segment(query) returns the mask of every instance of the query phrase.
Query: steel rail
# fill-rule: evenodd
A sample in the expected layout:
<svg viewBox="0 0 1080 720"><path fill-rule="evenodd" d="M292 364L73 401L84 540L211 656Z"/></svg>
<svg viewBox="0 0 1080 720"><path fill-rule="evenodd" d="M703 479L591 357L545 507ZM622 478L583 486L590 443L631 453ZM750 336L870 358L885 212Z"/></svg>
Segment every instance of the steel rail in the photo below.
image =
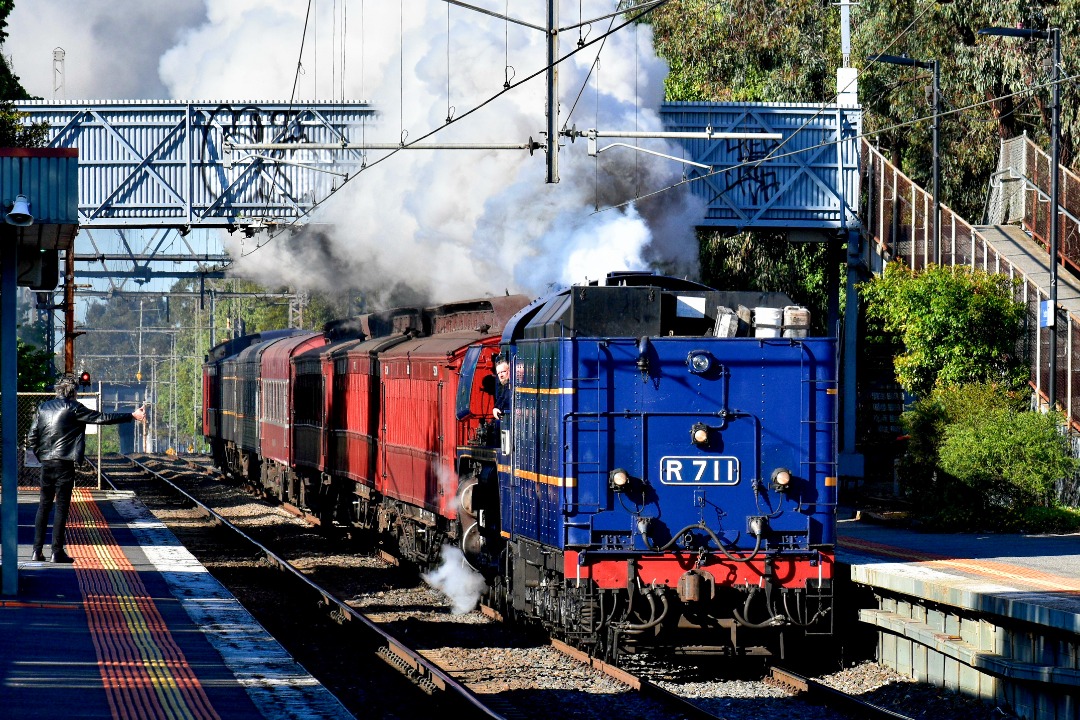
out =
<svg viewBox="0 0 1080 720"><path fill-rule="evenodd" d="M879 706L786 669L774 666L770 670L770 677L774 682L795 690L800 694L806 694L811 700L842 711L854 712L855 716L863 720L916 720L912 717Z"/></svg>
<svg viewBox="0 0 1080 720"><path fill-rule="evenodd" d="M356 621L381 638L386 644L381 655L392 664L402 663L419 674L435 688L452 694L486 717L498 720L508 720L503 716L493 711L467 687L384 630L365 616L339 600L309 578L302 572L224 517L161 474L135 459L125 458L141 470L165 483L198 507L205 514L219 524L231 530L260 551L272 565L292 576L320 595L325 606L335 608L331 611L336 619ZM203 473L213 472L205 467L191 463L194 468Z"/></svg>

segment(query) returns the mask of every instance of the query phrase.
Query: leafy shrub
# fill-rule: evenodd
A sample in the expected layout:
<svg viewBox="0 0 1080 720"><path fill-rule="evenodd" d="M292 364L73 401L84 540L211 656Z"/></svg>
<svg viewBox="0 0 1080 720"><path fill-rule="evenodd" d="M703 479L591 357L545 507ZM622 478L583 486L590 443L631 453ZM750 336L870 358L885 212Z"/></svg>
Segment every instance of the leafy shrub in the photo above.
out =
<svg viewBox="0 0 1080 720"><path fill-rule="evenodd" d="M1076 472L1080 463L1070 455L1068 443L1060 431L1064 418L1058 413L1029 412L1026 394L986 382L960 386L938 387L928 397L915 402L902 419L911 439L899 470L917 514L925 525L946 529L1018 529L1030 522L1025 512L1032 507L1051 508L1055 482Z"/></svg>
<svg viewBox="0 0 1080 720"><path fill-rule="evenodd" d="M859 286L868 317L881 323L885 331L898 333L904 348L894 359L896 378L908 393L926 397L937 385L958 385L983 382L997 382L1013 390L1022 387L1030 377L1029 366L1017 351L1022 337L1025 306L1013 298L1017 281L1002 274L993 274L960 266L947 267L932 265L922 271L916 272L899 263L890 263L881 275Z"/></svg>
<svg viewBox="0 0 1080 720"><path fill-rule="evenodd" d="M990 496L1004 506L1050 505L1056 481L1077 471L1078 461L1070 456L1068 444L1060 429L1065 421L1060 413L1015 412L1006 408L998 408L981 415L947 426L939 454L941 468L972 488L984 488Z"/></svg>
<svg viewBox="0 0 1080 720"><path fill-rule="evenodd" d="M1080 511L1071 508L1055 507L1032 507L1026 509L1022 514L1014 531L1021 531L1066 534L1080 532Z"/></svg>
<svg viewBox="0 0 1080 720"><path fill-rule="evenodd" d="M1080 532L1080 510L1062 507L1028 507L1012 511L1002 508L980 508L970 505L945 506L924 514L917 521L922 530L943 532L972 531L1010 533L1022 533L1068 534Z"/></svg>

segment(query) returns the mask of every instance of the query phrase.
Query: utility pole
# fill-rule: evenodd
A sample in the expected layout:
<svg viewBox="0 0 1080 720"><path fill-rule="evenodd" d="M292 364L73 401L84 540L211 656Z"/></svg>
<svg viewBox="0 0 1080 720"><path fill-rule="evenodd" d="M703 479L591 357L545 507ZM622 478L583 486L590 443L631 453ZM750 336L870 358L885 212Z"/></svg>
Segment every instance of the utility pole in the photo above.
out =
<svg viewBox="0 0 1080 720"><path fill-rule="evenodd" d="M65 316L64 351L65 357L64 372L70 374L74 373L74 341L77 336L84 333L74 331L75 296L74 248L65 251L64 310Z"/></svg>
<svg viewBox="0 0 1080 720"><path fill-rule="evenodd" d="M139 308L139 321L138 344L138 363L136 377L137 382L141 382L142 378L142 359L143 319L143 300L140 299Z"/></svg>
<svg viewBox="0 0 1080 720"><path fill-rule="evenodd" d="M547 64L547 166L546 183L559 183L558 166L559 133L558 122L558 70L557 66L558 54L558 0L547 0Z"/></svg>

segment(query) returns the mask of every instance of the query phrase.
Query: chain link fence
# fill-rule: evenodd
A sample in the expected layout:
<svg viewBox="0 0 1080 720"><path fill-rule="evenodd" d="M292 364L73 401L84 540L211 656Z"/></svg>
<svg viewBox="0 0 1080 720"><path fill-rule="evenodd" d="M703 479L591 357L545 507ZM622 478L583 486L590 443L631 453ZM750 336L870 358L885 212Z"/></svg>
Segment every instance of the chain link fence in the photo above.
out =
<svg viewBox="0 0 1080 720"><path fill-rule="evenodd" d="M997 169L992 177L985 222L993 225L1019 223L1049 252L1051 179L1053 174L1049 156L1025 135L1002 141ZM1058 233L1061 261L1075 271L1080 271L1080 176L1065 167L1061 167L1059 175L1059 204Z"/></svg>

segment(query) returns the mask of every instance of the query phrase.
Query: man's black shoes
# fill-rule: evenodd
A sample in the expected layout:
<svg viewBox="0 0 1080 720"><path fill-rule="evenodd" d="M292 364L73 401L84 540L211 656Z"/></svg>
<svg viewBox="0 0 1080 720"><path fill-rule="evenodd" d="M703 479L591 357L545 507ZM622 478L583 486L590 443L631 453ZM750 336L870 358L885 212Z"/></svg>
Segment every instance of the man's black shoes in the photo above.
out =
<svg viewBox="0 0 1080 720"><path fill-rule="evenodd" d="M56 563L74 563L74 559L69 556L63 549L54 551L51 558L51 562Z"/></svg>
<svg viewBox="0 0 1080 720"><path fill-rule="evenodd" d="M41 549L34 549L31 557L31 561L44 562L45 558Z"/></svg>

